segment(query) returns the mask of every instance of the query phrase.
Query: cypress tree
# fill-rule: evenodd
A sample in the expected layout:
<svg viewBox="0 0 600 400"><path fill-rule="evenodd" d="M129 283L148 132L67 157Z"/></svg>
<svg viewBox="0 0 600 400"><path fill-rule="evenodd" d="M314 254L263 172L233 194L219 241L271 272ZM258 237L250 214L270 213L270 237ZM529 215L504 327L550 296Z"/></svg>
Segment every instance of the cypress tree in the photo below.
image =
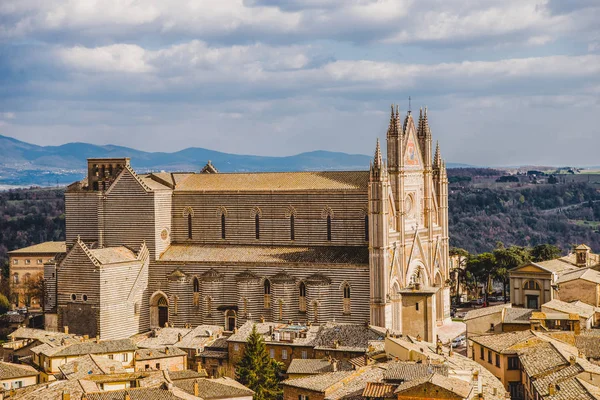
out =
<svg viewBox="0 0 600 400"><path fill-rule="evenodd" d="M236 379L243 384L255 392L254 396L254 400L275 400L281 393L277 373L280 369L279 363L269 357L264 340L258 332L254 324L252 331L247 340L243 357L236 366Z"/></svg>

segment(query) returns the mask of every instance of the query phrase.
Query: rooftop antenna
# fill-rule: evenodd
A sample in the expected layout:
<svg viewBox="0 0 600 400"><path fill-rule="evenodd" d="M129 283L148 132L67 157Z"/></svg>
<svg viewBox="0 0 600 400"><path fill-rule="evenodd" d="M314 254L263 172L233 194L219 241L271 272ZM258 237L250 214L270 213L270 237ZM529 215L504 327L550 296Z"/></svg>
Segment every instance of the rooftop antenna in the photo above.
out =
<svg viewBox="0 0 600 400"><path fill-rule="evenodd" d="M411 96L409 96L408 99L409 100L408 113L411 113Z"/></svg>

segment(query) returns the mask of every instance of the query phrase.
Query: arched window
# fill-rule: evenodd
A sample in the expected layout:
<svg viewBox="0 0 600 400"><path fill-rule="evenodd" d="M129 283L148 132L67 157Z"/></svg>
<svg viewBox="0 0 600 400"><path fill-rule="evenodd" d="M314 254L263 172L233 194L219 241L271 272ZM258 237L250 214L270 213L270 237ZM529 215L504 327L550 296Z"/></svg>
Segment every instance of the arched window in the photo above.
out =
<svg viewBox="0 0 600 400"><path fill-rule="evenodd" d="M343 286L343 314L350 314L351 310L351 292L350 285L346 282Z"/></svg>
<svg viewBox="0 0 600 400"><path fill-rule="evenodd" d="M206 297L205 302L205 316L209 317L210 315L211 317L212 309L212 298L210 297Z"/></svg>
<svg viewBox="0 0 600 400"><path fill-rule="evenodd" d="M192 225L192 215L190 214L189 213L187 217L187 221L188 227L187 225L188 231L188 239L192 239L193 238Z"/></svg>
<svg viewBox="0 0 600 400"><path fill-rule="evenodd" d="M331 217L329 214L327 217L327 241L331 241L332 239L332 234L331 230L332 224Z"/></svg>
<svg viewBox="0 0 600 400"><path fill-rule="evenodd" d="M270 304L271 286L270 281L267 279L265 279L264 284L264 308L270 308Z"/></svg>
<svg viewBox="0 0 600 400"><path fill-rule="evenodd" d="M200 282L198 278L194 276L193 281L193 305L197 307L200 303Z"/></svg>
<svg viewBox="0 0 600 400"><path fill-rule="evenodd" d="M540 290L540 287L538 283L532 280L525 282L524 286L522 287L526 290Z"/></svg>
<svg viewBox="0 0 600 400"><path fill-rule="evenodd" d="M23 283L25 283L29 282L31 275L30 273L26 273L23 277Z"/></svg>
<svg viewBox="0 0 600 400"><path fill-rule="evenodd" d="M290 240L295 240L295 217L293 213L291 216L290 214Z"/></svg>
<svg viewBox="0 0 600 400"><path fill-rule="evenodd" d="M306 286L304 282L300 282L299 291L299 311L302 312L306 312Z"/></svg>
<svg viewBox="0 0 600 400"><path fill-rule="evenodd" d="M19 284L19 275L18 273L14 273L13 276L13 283L15 284Z"/></svg>
<svg viewBox="0 0 600 400"><path fill-rule="evenodd" d="M257 213L255 216L255 237L256 239L260 239L260 215Z"/></svg>
<svg viewBox="0 0 600 400"><path fill-rule="evenodd" d="M278 314L279 318L278 318L280 321L283 320L283 300L279 299L281 300L278 300Z"/></svg>
<svg viewBox="0 0 600 400"><path fill-rule="evenodd" d="M368 241L369 239L369 224L368 215L365 215L364 218L364 229L365 241Z"/></svg>
<svg viewBox="0 0 600 400"><path fill-rule="evenodd" d="M226 217L224 213L222 214L221 215L221 237L222 239L226 239Z"/></svg>

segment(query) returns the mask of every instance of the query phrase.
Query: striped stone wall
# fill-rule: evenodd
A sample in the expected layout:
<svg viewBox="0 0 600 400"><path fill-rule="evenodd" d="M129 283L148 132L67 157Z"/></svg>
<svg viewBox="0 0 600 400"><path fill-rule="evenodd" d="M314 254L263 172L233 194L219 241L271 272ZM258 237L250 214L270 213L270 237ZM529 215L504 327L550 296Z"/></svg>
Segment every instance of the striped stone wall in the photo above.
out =
<svg viewBox="0 0 600 400"><path fill-rule="evenodd" d="M208 244L232 244L309 245L362 246L366 245L364 217L367 206L367 193L363 191L345 191L289 193L270 192L266 193L179 193L175 190L173 198L172 242L186 242ZM332 241L327 241L327 232L326 215L329 211L332 217ZM226 240L221 239L221 215L226 212ZM193 212L193 226L192 239L188 239L188 213ZM260 238L256 240L255 221L256 212L260 217ZM290 216L293 212L294 216L295 239L291 241L290 228Z"/></svg>

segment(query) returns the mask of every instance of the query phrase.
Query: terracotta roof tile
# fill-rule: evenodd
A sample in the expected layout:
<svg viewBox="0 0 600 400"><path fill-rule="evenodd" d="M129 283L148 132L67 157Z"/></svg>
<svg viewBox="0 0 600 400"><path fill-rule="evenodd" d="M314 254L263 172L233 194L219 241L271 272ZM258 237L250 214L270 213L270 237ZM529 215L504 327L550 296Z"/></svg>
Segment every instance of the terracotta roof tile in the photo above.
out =
<svg viewBox="0 0 600 400"><path fill-rule="evenodd" d="M422 385L429 382L434 385L445 389L457 395L461 398L468 398L472 391L471 383L456 378L448 377L434 373L427 376L419 378L400 384L394 393L398 394L408 390Z"/></svg>
<svg viewBox="0 0 600 400"><path fill-rule="evenodd" d="M230 378L223 377L225 378L207 379L208 378L190 379L178 380L174 382L175 386L188 393L193 394L194 392L194 384L198 383L199 394L202 399L206 400L226 398L245 397L253 396L254 392L240 383Z"/></svg>
<svg viewBox="0 0 600 400"><path fill-rule="evenodd" d="M64 241L60 242L51 242L45 242L27 247L15 250L8 252L9 255L28 254L51 254L66 253L66 244Z"/></svg>
<svg viewBox="0 0 600 400"><path fill-rule="evenodd" d="M514 349L510 348L519 343L528 341L529 340L535 338L535 335L529 330L526 331L510 332L492 335L488 335L472 337L468 339L496 352L504 354L515 354L518 352Z"/></svg>
<svg viewBox="0 0 600 400"><path fill-rule="evenodd" d="M369 181L369 171L326 171L324 172L278 172L256 173L229 173L207 174L195 174L191 175L177 185L176 191L297 191L324 190L367 190Z"/></svg>
<svg viewBox="0 0 600 400"><path fill-rule="evenodd" d="M368 265L368 247L320 246L311 247L297 246L280 246L220 245L199 245L173 244L161 256L160 261L165 262L173 261L184 262L221 263L225 261L229 263L303 263Z"/></svg>

